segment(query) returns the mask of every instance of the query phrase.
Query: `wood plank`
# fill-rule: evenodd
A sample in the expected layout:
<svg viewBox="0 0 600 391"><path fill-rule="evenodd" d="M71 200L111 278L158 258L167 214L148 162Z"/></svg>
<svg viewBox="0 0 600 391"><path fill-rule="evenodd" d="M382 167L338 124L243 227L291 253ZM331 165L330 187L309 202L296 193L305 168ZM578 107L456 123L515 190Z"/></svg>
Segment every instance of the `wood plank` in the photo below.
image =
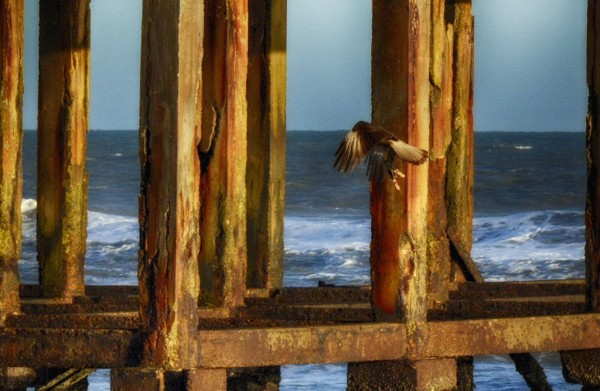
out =
<svg viewBox="0 0 600 391"><path fill-rule="evenodd" d="M49 297L72 297L84 294L84 262L87 236L88 176L86 166L87 133L89 128L90 26L89 0L64 1L60 0L48 0L40 3L38 131L37 244L43 295Z"/></svg>
<svg viewBox="0 0 600 391"><path fill-rule="evenodd" d="M197 147L200 141L202 82L202 45L204 29L204 3L193 0L147 0L143 2L140 138L140 157L142 168L142 179L140 209L141 245L138 277L140 289L142 329L144 333L144 362L160 366L182 367L195 353L195 345L189 342L195 333L198 319L197 305L200 286L197 260L200 250L200 163Z"/></svg>
<svg viewBox="0 0 600 391"><path fill-rule="evenodd" d="M22 144L23 134L22 127L23 67L24 39L23 23L24 5L23 0L0 0L0 62L2 69L0 76L0 146L0 215L0 326L8 314L19 311L19 285L18 262L20 258L22 237L21 229L22 169Z"/></svg>
<svg viewBox="0 0 600 391"><path fill-rule="evenodd" d="M250 24L249 33L247 94L248 98L248 157L246 178L247 200L247 243L248 259L247 284L249 288L263 288L272 291L283 286L283 260L284 256L283 235L283 221L285 202L286 132L286 46L287 2L283 0L249 1L249 12Z"/></svg>

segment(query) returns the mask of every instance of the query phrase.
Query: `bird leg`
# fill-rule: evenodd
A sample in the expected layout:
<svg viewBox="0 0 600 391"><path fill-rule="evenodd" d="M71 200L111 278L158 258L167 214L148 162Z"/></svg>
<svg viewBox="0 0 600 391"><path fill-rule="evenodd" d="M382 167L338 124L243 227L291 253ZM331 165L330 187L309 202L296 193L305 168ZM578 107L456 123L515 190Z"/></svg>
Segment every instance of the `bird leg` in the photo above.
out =
<svg viewBox="0 0 600 391"><path fill-rule="evenodd" d="M397 180L398 175L401 178L405 178L405 174L403 173L398 169L396 169L388 168L391 179L394 185L397 190L401 190L400 186Z"/></svg>

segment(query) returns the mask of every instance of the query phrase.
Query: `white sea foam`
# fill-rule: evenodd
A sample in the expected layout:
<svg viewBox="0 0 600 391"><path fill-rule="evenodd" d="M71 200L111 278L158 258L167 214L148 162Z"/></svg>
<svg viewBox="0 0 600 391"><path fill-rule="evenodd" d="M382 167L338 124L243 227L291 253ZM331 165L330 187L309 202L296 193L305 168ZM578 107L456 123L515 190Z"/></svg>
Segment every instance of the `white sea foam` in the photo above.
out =
<svg viewBox="0 0 600 391"><path fill-rule="evenodd" d="M514 146L514 149L521 150L529 150L533 148L532 146L528 145L518 145Z"/></svg>
<svg viewBox="0 0 600 391"><path fill-rule="evenodd" d="M474 234L473 257L482 269L482 273L488 280L520 280L543 279L582 278L584 274L584 227L583 212L549 210L551 211L539 211L502 216L476 218L474 222Z"/></svg>
<svg viewBox="0 0 600 391"><path fill-rule="evenodd" d="M518 280L539 279L582 278L584 274L584 229L583 212L550 210L514 214L505 216L479 217L474 220L474 233L473 258L479 265L485 278L489 280ZM351 283L369 283L370 220L366 218L322 217L307 218L288 216L285 221L286 285L312 285L318 280L342 284ZM137 218L112 215L91 211L88 215L88 249L86 266L94 282L121 283L135 280L135 268L139 235ZM25 267L35 269L36 201L32 199L24 199L22 203L24 248L23 255Z"/></svg>

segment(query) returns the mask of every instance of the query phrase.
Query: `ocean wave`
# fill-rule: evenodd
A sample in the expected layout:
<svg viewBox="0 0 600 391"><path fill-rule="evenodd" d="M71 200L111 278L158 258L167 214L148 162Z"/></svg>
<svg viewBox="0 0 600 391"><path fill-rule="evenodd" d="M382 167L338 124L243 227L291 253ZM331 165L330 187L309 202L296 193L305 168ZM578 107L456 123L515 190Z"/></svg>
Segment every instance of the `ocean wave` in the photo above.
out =
<svg viewBox="0 0 600 391"><path fill-rule="evenodd" d="M473 247L472 255L487 280L517 280L579 278L584 277L584 250L585 238L584 215L583 211L548 210L487 217L474 218ZM287 286L314 286L319 281L338 284L368 284L370 280L370 251L371 223L369 218L320 216L309 217L285 216L285 280ZM86 263L86 279L91 283L136 283L137 253L139 243L139 231L137 218L114 215L90 211L88 215L88 233ZM22 203L23 219L23 239L22 266L25 281L35 281L37 277L36 244L36 202L32 199L24 199Z"/></svg>
<svg viewBox="0 0 600 391"><path fill-rule="evenodd" d="M519 280L583 278L585 272L584 261L585 231L583 212L575 211L547 210L500 216L474 218L474 238L472 256L481 269L483 276L489 280Z"/></svg>

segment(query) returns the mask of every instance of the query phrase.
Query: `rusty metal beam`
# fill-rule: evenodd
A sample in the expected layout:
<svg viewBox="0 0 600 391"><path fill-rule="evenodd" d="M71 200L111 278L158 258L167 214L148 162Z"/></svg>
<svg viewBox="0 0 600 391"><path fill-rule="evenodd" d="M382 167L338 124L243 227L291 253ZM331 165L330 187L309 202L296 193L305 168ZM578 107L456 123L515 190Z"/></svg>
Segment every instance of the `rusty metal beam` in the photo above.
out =
<svg viewBox="0 0 600 391"><path fill-rule="evenodd" d="M88 111L89 107L90 53L90 17L89 0L66 1L62 0L48 0L40 3L38 131L37 244L42 294L48 297L72 297L84 294L84 264L87 232L88 180L86 164L87 133L89 128Z"/></svg>
<svg viewBox="0 0 600 391"><path fill-rule="evenodd" d="M48 367L77 368L85 367L98 368L109 368L138 365L141 351L135 332L128 330L93 330L6 328L0 330L0 356L2 360L3 366L18 367L28 366L33 368Z"/></svg>
<svg viewBox="0 0 600 391"><path fill-rule="evenodd" d="M453 357L526 352L537 352L600 348L600 316L596 314L573 315L476 320L437 322L429 322L423 333L423 342L418 353L419 357ZM537 330L533 334L530 330Z"/></svg>
<svg viewBox="0 0 600 391"><path fill-rule="evenodd" d="M548 280L550 281L492 282L475 283L473 282L466 282L459 284L458 290L450 292L450 299L475 299L480 300L487 299L518 298L552 296L560 296L585 295L585 280Z"/></svg>
<svg viewBox="0 0 600 391"><path fill-rule="evenodd" d="M277 290L270 298L246 298L245 302L249 305L256 304L296 304L317 303L321 304L332 303L342 303L363 302L368 303L370 299L371 286L337 286L335 287L301 288L284 288Z"/></svg>
<svg viewBox="0 0 600 391"><path fill-rule="evenodd" d="M141 326L138 312L121 312L119 313L81 314L26 314L10 316L6 322L6 327L11 328L31 328L50 329L54 328L75 329L125 329L136 330Z"/></svg>
<svg viewBox="0 0 600 391"><path fill-rule="evenodd" d="M407 357L413 360L435 359L479 355L589 349L600 348L600 314L474 320L429 322L421 328L421 342L414 353L407 351L406 325L399 323L371 323L298 327L272 327L199 330L197 334L197 355L189 362L190 367L205 368L249 367L293 364L397 360ZM53 329L5 328L0 331L0 354L6 366L55 367L118 367L138 365L141 348L134 330L81 329L77 330Z"/></svg>
<svg viewBox="0 0 600 391"><path fill-rule="evenodd" d="M139 290L138 286L114 285L85 285L85 296L97 297L114 296L139 296ZM26 284L20 284L20 296L23 298L41 297L41 289L40 285ZM73 298L73 300L79 300L79 296L78 298Z"/></svg>
<svg viewBox="0 0 600 391"><path fill-rule="evenodd" d="M21 230L22 166L22 140L23 136L22 123L23 69L24 35L23 28L24 0L0 0L0 63L2 67L0 75L0 326L8 314L19 311L19 285L18 262L20 258L22 237Z"/></svg>
<svg viewBox="0 0 600 391"><path fill-rule="evenodd" d="M406 344L405 326L401 324L372 323L348 325L300 327L292 328L287 327L262 329L220 330L200 330L198 341L200 351L196 365L200 367L214 368L270 366L288 364L325 363L360 361L389 360L399 358L405 354Z"/></svg>

